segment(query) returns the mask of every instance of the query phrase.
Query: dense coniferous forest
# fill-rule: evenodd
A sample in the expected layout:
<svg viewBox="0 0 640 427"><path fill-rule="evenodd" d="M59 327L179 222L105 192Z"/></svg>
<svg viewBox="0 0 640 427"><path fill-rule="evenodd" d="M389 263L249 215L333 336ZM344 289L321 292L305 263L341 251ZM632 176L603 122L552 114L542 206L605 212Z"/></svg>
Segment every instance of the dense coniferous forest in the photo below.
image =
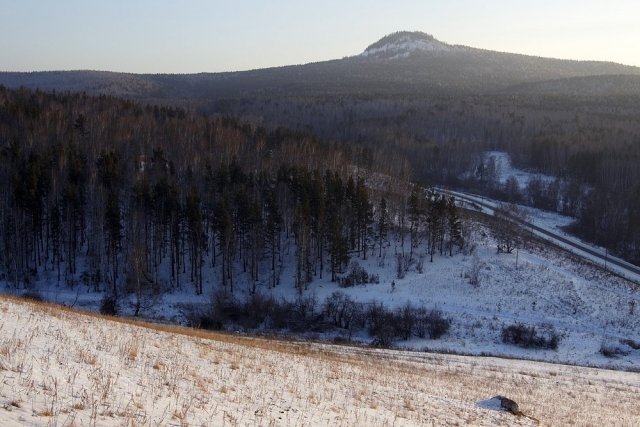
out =
<svg viewBox="0 0 640 427"><path fill-rule="evenodd" d="M3 279L17 288L28 288L44 275L56 286L76 286L81 283L90 289L117 294L184 289L202 295L206 272L217 271L220 289L233 294L238 270L251 279L252 293L258 285L273 287L280 283L284 255L295 255L295 285L301 292L308 289L315 277L327 274L339 281L351 259L363 258L388 251L390 234L397 226L411 235L410 259L419 239L427 239L431 255L449 253L462 245L461 224L454 201L416 187L397 179L404 191L393 190L388 184L374 190L365 180L382 174L373 172L394 166L389 163L379 168L369 160L366 171L360 166L367 151L323 143L304 133L280 129L269 131L225 118L208 118L175 108L146 106L115 98L0 88L0 183L2 206L0 213L0 269Z"/></svg>
<svg viewBox="0 0 640 427"><path fill-rule="evenodd" d="M560 212L578 218L573 231L633 262L640 262L640 132L640 68L607 62L571 61L497 52L444 43L425 33L397 32L371 45L360 55L310 64L228 73L207 73L184 75L114 73L94 71L0 73L0 80L4 85L116 95L148 103L182 107L209 116L238 118L257 145L266 144L264 150L271 150L270 141L289 138L283 128L295 130L312 157L301 154L296 160L313 169L319 157L310 135L341 147L332 146L333 165L327 165L332 169L348 163L426 185L447 185ZM519 188L511 181L497 185L491 180L493 168L481 156L490 149L508 152L517 167L558 177L554 183L536 181L527 188ZM164 138L175 139L169 135L136 135L134 144L160 145ZM162 153L173 160L175 144ZM193 135L180 135L188 141Z"/></svg>
<svg viewBox="0 0 640 427"><path fill-rule="evenodd" d="M502 95L442 97L436 96L346 96L304 97L241 99L225 102L220 112L249 118L257 122L309 129L323 139L334 140L349 146L356 144L364 149L373 163L396 158L406 159L415 181L466 189L510 202L523 203L573 216L578 220L573 229L577 233L636 263L640 261L640 176L640 111L637 96L518 95ZM482 157L482 152L497 150L509 153L515 165L523 169L545 173L558 178L552 183L534 180L527 188L519 188L511 182L497 184L494 179L498 171Z"/></svg>

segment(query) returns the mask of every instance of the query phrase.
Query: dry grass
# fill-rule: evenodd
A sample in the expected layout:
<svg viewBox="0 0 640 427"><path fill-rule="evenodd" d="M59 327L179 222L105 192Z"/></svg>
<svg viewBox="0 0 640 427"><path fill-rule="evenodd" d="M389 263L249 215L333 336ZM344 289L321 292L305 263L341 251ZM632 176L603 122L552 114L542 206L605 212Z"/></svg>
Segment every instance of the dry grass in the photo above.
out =
<svg viewBox="0 0 640 427"><path fill-rule="evenodd" d="M0 364L11 373L0 387L0 425L11 425L21 416L31 420L32 413L51 418L50 424L130 425L169 424L210 425L417 425L423 424L534 425L534 420L478 407L477 403L498 394L506 395L517 401L525 413L540 420L543 425L640 425L640 409L635 401L640 388L640 375L636 374L522 361L400 352L271 340L210 332L75 312L46 304L0 298L0 309L6 322L0 330ZM3 412L1 408L14 402L29 402Z"/></svg>
<svg viewBox="0 0 640 427"><path fill-rule="evenodd" d="M89 365L94 366L97 364L97 356L89 351L88 351L84 349L80 349L79 354L79 359L84 363Z"/></svg>

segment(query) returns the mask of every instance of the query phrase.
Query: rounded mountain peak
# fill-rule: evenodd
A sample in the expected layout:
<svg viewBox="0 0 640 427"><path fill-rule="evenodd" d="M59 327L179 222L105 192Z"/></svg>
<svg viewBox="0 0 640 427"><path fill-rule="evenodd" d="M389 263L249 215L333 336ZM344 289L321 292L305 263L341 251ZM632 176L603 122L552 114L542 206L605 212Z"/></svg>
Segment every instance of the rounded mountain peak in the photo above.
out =
<svg viewBox="0 0 640 427"><path fill-rule="evenodd" d="M388 35L367 47L360 57L370 57L388 59L407 57L415 52L447 52L453 50L454 47L438 40L431 35L423 32L418 32L400 31Z"/></svg>

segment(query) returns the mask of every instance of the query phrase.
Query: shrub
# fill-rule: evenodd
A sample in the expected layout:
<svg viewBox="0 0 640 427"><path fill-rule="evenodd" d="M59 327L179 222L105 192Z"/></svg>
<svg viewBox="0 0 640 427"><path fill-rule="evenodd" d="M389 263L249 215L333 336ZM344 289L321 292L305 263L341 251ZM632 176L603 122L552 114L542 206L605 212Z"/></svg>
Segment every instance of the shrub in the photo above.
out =
<svg viewBox="0 0 640 427"><path fill-rule="evenodd" d="M431 339L438 339L449 331L451 324L451 319L444 317L441 311L437 310L432 310L425 316L425 321L426 329Z"/></svg>
<svg viewBox="0 0 640 427"><path fill-rule="evenodd" d="M366 284L370 282L370 278L368 273L366 271L357 261L353 261L350 265L350 271L347 276L340 279L340 287L350 287L352 286Z"/></svg>
<svg viewBox="0 0 640 427"><path fill-rule="evenodd" d="M183 315L187 322L187 326L194 328L200 329L215 330L222 330L223 325L219 318L214 315L214 314L202 312L201 310L193 309L183 311Z"/></svg>
<svg viewBox="0 0 640 427"><path fill-rule="evenodd" d="M42 302L45 300L44 299L38 292L34 290L24 292L21 296L23 298L32 301L38 302Z"/></svg>
<svg viewBox="0 0 640 427"><path fill-rule="evenodd" d="M317 305L317 300L314 294L307 296L299 296L294 302L290 313L289 326L293 331L301 332L313 329L317 321L317 313L316 309Z"/></svg>
<svg viewBox="0 0 640 427"><path fill-rule="evenodd" d="M363 312L363 305L354 301L347 295L339 291L335 291L325 301L322 308L322 315L326 321L337 327L351 330L353 328L359 324L362 324Z"/></svg>
<svg viewBox="0 0 640 427"><path fill-rule="evenodd" d="M640 343L630 339L623 339L620 341L623 345L624 344L635 350L639 350L640 348Z"/></svg>
<svg viewBox="0 0 640 427"><path fill-rule="evenodd" d="M368 325L369 333L374 339L372 343L373 346L382 347L390 347L395 337L394 320L394 315L385 309L382 303L373 302L367 311L366 316Z"/></svg>
<svg viewBox="0 0 640 427"><path fill-rule="evenodd" d="M370 307L366 314L370 334L374 339L373 345L387 347L397 338L407 340L413 335L423 338L428 334L429 338L434 339L438 339L450 330L451 320L447 318L438 310L434 310L428 311L424 308L415 308L408 304L392 312L385 309L381 303L374 303Z"/></svg>
<svg viewBox="0 0 640 427"><path fill-rule="evenodd" d="M502 340L504 343L516 345L525 348L548 349L556 350L559 343L559 337L552 328L546 328L548 329L544 334L540 334L535 327L519 323L503 328L502 333Z"/></svg>
<svg viewBox="0 0 640 427"><path fill-rule="evenodd" d="M409 303L403 307L396 310L395 314L393 317L393 323L395 334L399 337L404 340L408 340L412 334L416 320L416 311Z"/></svg>
<svg viewBox="0 0 640 427"><path fill-rule="evenodd" d="M427 334L427 317L428 313L425 307L421 307L416 309L415 310L415 318L416 316L414 327L414 333L417 337L421 338L425 338Z"/></svg>
<svg viewBox="0 0 640 427"><path fill-rule="evenodd" d="M105 315L116 316L119 310L117 297L113 294L108 294L103 297L101 301L99 310L101 314Z"/></svg>
<svg viewBox="0 0 640 427"><path fill-rule="evenodd" d="M476 251L473 254L472 263L469 270L464 277L468 278L471 285L476 287L480 285L480 273L482 266L482 264Z"/></svg>
<svg viewBox="0 0 640 427"><path fill-rule="evenodd" d="M451 319L445 317L441 311L437 310L433 310L429 311L422 307L415 310L415 317L414 334L420 338L424 338L428 335L430 339L438 339L449 331L451 324Z"/></svg>
<svg viewBox="0 0 640 427"><path fill-rule="evenodd" d="M242 308L243 316L242 323L245 328L254 329L259 327L272 313L272 309L278 305L278 302L273 297L264 295L258 292L250 296ZM241 307L236 307L237 312Z"/></svg>
<svg viewBox="0 0 640 427"><path fill-rule="evenodd" d="M269 314L268 322L266 322L266 326L270 328L279 329L285 329L291 327L291 321L293 314L294 309L293 304L285 300L279 301L274 300L274 304L271 306Z"/></svg>
<svg viewBox="0 0 640 427"><path fill-rule="evenodd" d="M629 351L626 350L617 345L613 344L608 344L603 342L599 350L600 354L608 358L617 358L621 356L625 356L629 354Z"/></svg>

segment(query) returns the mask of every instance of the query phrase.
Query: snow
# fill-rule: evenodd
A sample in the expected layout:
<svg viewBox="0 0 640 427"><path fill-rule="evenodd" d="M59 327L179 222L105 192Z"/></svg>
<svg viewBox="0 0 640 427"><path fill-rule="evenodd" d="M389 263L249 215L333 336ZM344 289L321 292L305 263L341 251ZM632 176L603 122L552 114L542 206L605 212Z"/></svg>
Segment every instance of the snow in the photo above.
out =
<svg viewBox="0 0 640 427"><path fill-rule="evenodd" d="M418 39L409 35L405 35L395 40L380 47L365 50L360 56L363 57L376 57L383 56L392 59L403 57L407 57L412 53L417 51L422 52L448 52L452 51L456 48L436 40Z"/></svg>
<svg viewBox="0 0 640 427"><path fill-rule="evenodd" d="M485 409L496 411L502 411L501 401L498 396L496 396L489 399L482 400L478 402L477 403L478 407Z"/></svg>
<svg viewBox="0 0 640 427"><path fill-rule="evenodd" d="M510 177L514 177L518 183L519 188L522 189L526 188L530 181L537 178L546 184L553 182L556 178L552 176L539 173L535 173L515 168L512 164L511 158L508 153L499 151L490 151L483 153L483 161L485 165L492 160L495 166L495 181L500 184L504 184Z"/></svg>
<svg viewBox="0 0 640 427"><path fill-rule="evenodd" d="M396 276L395 251L402 251L398 241L392 241L382 258L371 252L367 260L357 259L358 263L369 273L379 275L380 283L343 288L331 282L329 274L316 278L302 296L315 296L318 310L327 297L337 290L364 304L381 302L391 310L408 304L439 310L452 321L451 330L438 340L413 337L406 341L396 340L397 347L415 350L428 350L477 355L491 354L499 356L620 369L640 369L640 352L622 344L623 339L640 343L640 293L632 283L585 262L579 262L561 250L545 245L528 245L511 254L497 253L495 243L488 230L481 225L470 223L468 235L480 266L480 284L472 287L467 276L475 262L472 254L457 253L452 257L436 254L433 264L425 254L425 247L418 248L406 276L402 280ZM190 310L208 311L219 282L215 273L205 278L205 295L196 296L191 289L171 292L147 303L141 313L146 318L161 322L185 324ZM561 339L557 351L526 349L503 343L501 337L502 328L521 322L542 330L553 328ZM102 294L89 292L80 284L73 291L63 287L47 286L43 283L39 294L49 300L97 312ZM292 259L285 263L281 284L272 289L260 284L258 292L293 301L299 295L294 285L295 269ZM607 358L599 352L603 343L617 343L628 349L628 354L618 358ZM249 280L243 286L242 273L238 270L236 280L237 288L235 298L241 300L250 296ZM135 297L131 296L121 304L123 314L132 315ZM353 340L366 344L373 340L363 331L358 331ZM312 334L316 338L332 339L333 335ZM418 272L421 262L423 273Z"/></svg>
<svg viewBox="0 0 640 427"><path fill-rule="evenodd" d="M639 425L640 409L636 403L640 384L640 374L503 359L466 357L270 340L118 321L34 303L0 298L0 425L92 425L109 426L132 425L368 425L426 425L430 424L519 425L559 425ZM515 400L526 416L516 417L498 408L490 397L500 394Z"/></svg>
<svg viewBox="0 0 640 427"><path fill-rule="evenodd" d="M542 233L534 229L530 232L538 237L546 240L581 258L601 267L637 284L640 284L640 274L628 269L637 270L638 267L620 258L610 255L606 248L594 245L564 231L565 227L575 222L574 218L555 213L521 205L515 205L526 214L528 223L537 227L544 229L547 233ZM482 211L490 215L494 215L496 209L501 207L504 203L484 197L464 192L445 190L441 190L460 199L474 202L483 207ZM570 242L570 244L550 236L547 232ZM611 264L612 260L621 265Z"/></svg>
<svg viewBox="0 0 640 427"><path fill-rule="evenodd" d="M409 236L403 249L398 235L392 237L379 258L377 247L368 254L367 260L354 253L353 258L371 275L379 275L379 283L343 288L330 280L330 274L317 275L302 296L315 298L318 312L327 297L338 291L363 304L382 303L391 310L408 305L439 310L453 322L450 331L438 340L414 337L393 342L396 347L412 350L428 350L473 355L488 355L629 370L640 369L640 353L623 342L640 343L640 277L609 263L604 271L601 259L533 230L540 238L550 240L552 244L530 243L511 254L498 254L491 231L480 223L470 221L465 224L468 248L449 257L446 253L435 255L433 263L429 261L424 243L416 249L405 278L397 278L396 255L409 252ZM204 295L195 295L193 287L184 275L182 289L169 289L160 296L145 295L140 315L155 322L188 325L189 313L211 311L213 297L220 292L220 269L206 265L204 272ZM104 295L79 282L72 287L56 283L54 272L41 272L30 290L42 296L45 300L96 312ZM561 340L557 350L526 349L503 343L501 337L502 328L521 322L541 330L555 330ZM279 285L272 289L265 280L257 284L258 293L292 301L300 295L295 287L295 248L293 243L283 242L283 262ZM572 222L572 218L536 209L520 207L526 210L530 223L596 252L607 253L604 249L591 246L563 232L560 228ZM234 299L241 301L249 297L251 288L249 275L236 263ZM484 205L483 211L491 215L499 206L498 202L470 194L450 191L456 197ZM121 315L133 316L136 297L130 294L121 302ZM606 358L600 351L603 346L620 347L624 352L617 358ZM308 333L312 338L330 340L347 332L333 331L329 333ZM373 340L365 331L355 331L354 341L367 345ZM480 285L471 286L468 276L474 265L479 267ZM0 281L0 292L19 294L25 292ZM381 188L390 189L393 184L374 176ZM159 281L168 289L168 268ZM499 156L499 170L504 171L504 156ZM259 329L242 332L261 333L266 331ZM261 264L261 271L267 271L269 267ZM242 330L233 324L230 328Z"/></svg>

